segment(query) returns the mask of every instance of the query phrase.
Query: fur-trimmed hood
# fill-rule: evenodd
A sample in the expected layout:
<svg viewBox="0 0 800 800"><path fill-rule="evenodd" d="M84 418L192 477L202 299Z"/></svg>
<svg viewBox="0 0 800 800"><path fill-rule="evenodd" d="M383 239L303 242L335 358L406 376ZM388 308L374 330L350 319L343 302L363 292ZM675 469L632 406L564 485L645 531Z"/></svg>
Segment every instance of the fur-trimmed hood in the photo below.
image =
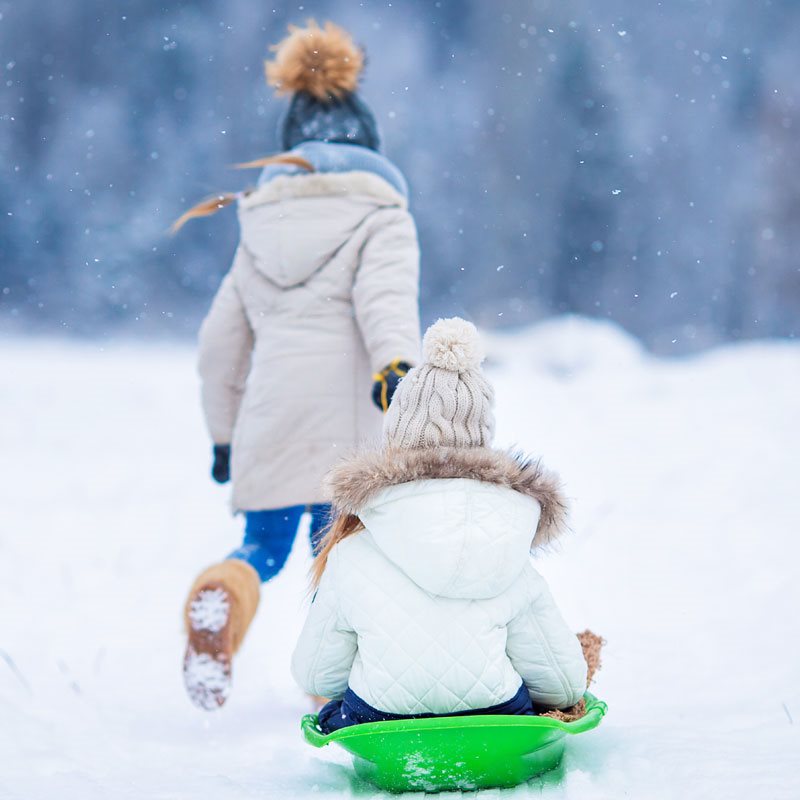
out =
<svg viewBox="0 0 800 800"><path fill-rule="evenodd" d="M531 546L538 547L553 541L565 531L567 506L561 490L558 477L544 468L538 460L532 460L519 453L485 448L455 448L440 447L421 449L388 448L381 451L363 452L343 460L332 469L325 480L325 491L338 513L358 516L384 489L412 482L445 479L467 479L512 490L537 501L541 511Z"/></svg>
<svg viewBox="0 0 800 800"><path fill-rule="evenodd" d="M371 171L354 170L345 172L321 172L294 174L280 174L244 195L239 202L239 210L249 210L265 204L300 198L332 196L333 197L360 196L368 198L378 206L396 206L402 208L407 208L407 199L383 177Z"/></svg>

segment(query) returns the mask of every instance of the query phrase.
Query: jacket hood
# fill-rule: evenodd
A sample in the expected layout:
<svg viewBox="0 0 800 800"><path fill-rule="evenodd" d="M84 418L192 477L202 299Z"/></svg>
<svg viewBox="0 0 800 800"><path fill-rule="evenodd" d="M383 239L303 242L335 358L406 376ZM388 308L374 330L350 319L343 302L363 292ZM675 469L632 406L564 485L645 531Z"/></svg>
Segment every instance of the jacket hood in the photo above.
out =
<svg viewBox="0 0 800 800"><path fill-rule="evenodd" d="M281 175L242 197L239 202L239 217L242 247L249 252L257 269L271 281L283 289L300 285L328 263L370 215L383 208L392 207L406 208L406 199L381 177L370 172L344 172Z"/></svg>
<svg viewBox="0 0 800 800"><path fill-rule="evenodd" d="M537 463L515 454L483 448L436 448L421 450L388 449L377 453L365 453L338 464L327 477L327 488L337 512L357 515L385 556L428 592L443 597L480 599L495 596L505 590L526 566L529 549L552 541L563 531L566 507L555 478Z"/></svg>

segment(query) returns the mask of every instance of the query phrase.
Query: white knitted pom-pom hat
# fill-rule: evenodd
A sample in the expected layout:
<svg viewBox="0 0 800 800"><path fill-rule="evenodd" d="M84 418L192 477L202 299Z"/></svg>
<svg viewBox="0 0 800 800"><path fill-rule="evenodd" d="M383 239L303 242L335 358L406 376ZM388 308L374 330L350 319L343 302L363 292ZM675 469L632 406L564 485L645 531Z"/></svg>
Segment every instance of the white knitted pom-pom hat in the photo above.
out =
<svg viewBox="0 0 800 800"><path fill-rule="evenodd" d="M405 448L448 447L481 447L490 445L494 430L493 391L479 368L484 356L477 330L473 324L460 318L439 319L428 329L423 339L423 362L400 381L384 419L383 433L386 445Z"/></svg>

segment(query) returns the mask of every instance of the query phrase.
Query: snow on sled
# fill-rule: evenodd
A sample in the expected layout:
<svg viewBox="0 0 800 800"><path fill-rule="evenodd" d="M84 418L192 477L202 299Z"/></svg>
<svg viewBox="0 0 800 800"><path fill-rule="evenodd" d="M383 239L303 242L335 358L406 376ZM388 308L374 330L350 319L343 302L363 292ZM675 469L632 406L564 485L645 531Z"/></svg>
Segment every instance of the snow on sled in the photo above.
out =
<svg viewBox="0 0 800 800"><path fill-rule="evenodd" d="M301 728L307 742L318 748L335 742L353 755L356 775L380 788L389 792L464 790L513 787L558 766L563 754L567 734L579 734L597 727L608 709L606 704L587 692L584 696L586 707L585 716L571 722L540 716L478 715L375 722L351 726L326 735L320 731L316 715L310 714L303 718Z"/></svg>

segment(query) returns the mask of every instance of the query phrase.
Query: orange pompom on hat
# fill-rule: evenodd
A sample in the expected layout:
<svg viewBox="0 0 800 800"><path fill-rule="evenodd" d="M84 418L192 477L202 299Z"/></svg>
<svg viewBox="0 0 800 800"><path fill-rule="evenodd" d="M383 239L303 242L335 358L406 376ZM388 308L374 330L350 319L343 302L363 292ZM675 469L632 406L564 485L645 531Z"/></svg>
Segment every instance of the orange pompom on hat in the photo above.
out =
<svg viewBox="0 0 800 800"><path fill-rule="evenodd" d="M280 94L292 94L289 108L279 124L279 135L282 149L290 150L305 141L320 141L360 145L377 151L381 145L375 116L356 93L365 61L364 54L344 29L330 22L321 27L313 20L309 20L306 27L289 26L289 35L273 48L274 58L265 64L267 81Z"/></svg>

